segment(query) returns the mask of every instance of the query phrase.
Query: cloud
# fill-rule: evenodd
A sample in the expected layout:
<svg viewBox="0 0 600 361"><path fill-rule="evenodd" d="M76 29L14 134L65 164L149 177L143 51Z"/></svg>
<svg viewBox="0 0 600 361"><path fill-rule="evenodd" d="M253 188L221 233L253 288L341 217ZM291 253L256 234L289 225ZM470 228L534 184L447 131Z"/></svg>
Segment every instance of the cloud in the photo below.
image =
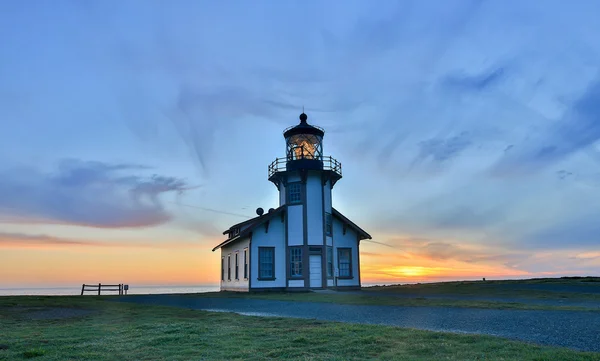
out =
<svg viewBox="0 0 600 361"><path fill-rule="evenodd" d="M432 260L454 260L467 263L498 264L502 264L509 267L515 267L518 263L527 259L529 255L516 252L511 252L507 253L503 250L499 250L487 249L483 247L479 247L475 249L446 242L435 241L426 244L414 250L414 253Z"/></svg>
<svg viewBox="0 0 600 361"><path fill-rule="evenodd" d="M15 248L48 247L108 247L112 248L116 247L131 248L163 248L186 247L205 247L195 242L171 241L149 241L137 242L129 240L121 241L104 241L56 237L43 234L14 233L0 232L0 248Z"/></svg>
<svg viewBox="0 0 600 361"><path fill-rule="evenodd" d="M183 180L177 178L158 175L147 177L141 176L135 173L149 170L147 166L131 164L111 164L73 159L61 161L55 173L45 173L38 170L23 168L6 170L0 173L0 222L64 224L105 228L120 228L153 226L167 222L172 218L163 205L159 197L169 193L179 195L192 188Z"/></svg>
<svg viewBox="0 0 600 361"><path fill-rule="evenodd" d="M563 116L557 121L544 128L540 132L533 134L522 144L515 145L511 152L505 152L499 162L492 167L491 174L498 175L530 174L535 171L545 168L568 157L577 152L588 152L597 163L598 159L595 152L591 147L600 140L600 81L595 80L587 88L580 97L573 102Z"/></svg>
<svg viewBox="0 0 600 361"><path fill-rule="evenodd" d="M34 246L46 245L55 246L107 246L110 244L96 241L88 241L56 237L40 234L9 233L8 233L0 232L0 247L11 247Z"/></svg>
<svg viewBox="0 0 600 361"><path fill-rule="evenodd" d="M600 243L600 222L598 222L597 212L586 214L576 214L545 226L540 227L536 230L522 236L519 243L530 249L552 249L556 250L567 249L590 249L590 247L597 247Z"/></svg>
<svg viewBox="0 0 600 361"><path fill-rule="evenodd" d="M450 74L443 77L440 81L441 86L450 91L457 91L465 93L482 92L491 89L499 84L505 77L505 70L502 66L497 68L489 70L480 74L472 75L462 73Z"/></svg>
<svg viewBox="0 0 600 361"><path fill-rule="evenodd" d="M446 162L458 156L473 143L468 132L464 131L459 134L448 138L432 138L419 143L419 153L413 162L414 165L421 163L427 160L431 160L431 162L439 164Z"/></svg>

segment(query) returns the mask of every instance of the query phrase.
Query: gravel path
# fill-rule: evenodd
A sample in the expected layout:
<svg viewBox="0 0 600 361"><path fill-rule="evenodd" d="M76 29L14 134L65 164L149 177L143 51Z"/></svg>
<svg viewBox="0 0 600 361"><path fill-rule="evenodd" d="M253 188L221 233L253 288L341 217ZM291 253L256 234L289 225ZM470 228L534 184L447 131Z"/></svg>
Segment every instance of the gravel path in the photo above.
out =
<svg viewBox="0 0 600 361"><path fill-rule="evenodd" d="M455 295L449 294L430 295L397 293L381 291L371 291L363 290L361 291L346 291L343 293L362 295L386 297L409 298L440 299L462 300L519 303L535 305L558 306L570 306L583 307L600 310L600 300L589 299L565 298L549 298L547 299L541 298L498 296Z"/></svg>
<svg viewBox="0 0 600 361"><path fill-rule="evenodd" d="M178 295L132 295L119 298L120 301L145 304L162 305L221 312L234 312L247 315L304 318L355 323L389 325L429 330L492 335L547 345L567 347L579 350L600 352L600 312L564 311L501 310L433 307L408 307L334 304L328 303L292 302L251 299L193 297Z"/></svg>

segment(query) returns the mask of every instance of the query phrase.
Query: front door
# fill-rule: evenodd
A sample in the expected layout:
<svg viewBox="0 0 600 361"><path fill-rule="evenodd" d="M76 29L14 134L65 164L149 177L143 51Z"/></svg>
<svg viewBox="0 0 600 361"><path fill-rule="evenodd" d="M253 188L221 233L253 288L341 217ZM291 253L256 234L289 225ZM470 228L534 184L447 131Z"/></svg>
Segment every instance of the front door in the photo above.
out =
<svg viewBox="0 0 600 361"><path fill-rule="evenodd" d="M310 288L322 288L322 266L321 262L322 256L320 255L309 255L310 275Z"/></svg>

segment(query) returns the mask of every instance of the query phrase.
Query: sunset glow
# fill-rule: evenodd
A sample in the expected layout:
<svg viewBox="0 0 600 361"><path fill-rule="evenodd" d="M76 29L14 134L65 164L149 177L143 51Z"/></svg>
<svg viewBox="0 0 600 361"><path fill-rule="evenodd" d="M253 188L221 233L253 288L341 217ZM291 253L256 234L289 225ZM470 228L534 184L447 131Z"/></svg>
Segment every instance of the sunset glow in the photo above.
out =
<svg viewBox="0 0 600 361"><path fill-rule="evenodd" d="M220 279L220 254L211 249L226 239L223 231L280 204L279 187L268 180L270 163L288 154L313 153L315 157L334 156L343 175L331 189L331 205L373 237L359 242L360 281L365 284L432 282L446 280L600 275L600 81L599 2L563 2L574 11L565 11L545 2L413 2L308 2L268 1L227 3L215 1L145 2L106 2L0 1L0 221L0 287L116 282L134 284L217 284ZM326 134L285 141L283 129L296 124L304 107L310 123L323 128ZM326 222L324 212L310 214L297 212L298 224ZM303 241L320 246L321 236L307 242L308 231ZM325 203L325 195L319 195L313 204Z"/></svg>

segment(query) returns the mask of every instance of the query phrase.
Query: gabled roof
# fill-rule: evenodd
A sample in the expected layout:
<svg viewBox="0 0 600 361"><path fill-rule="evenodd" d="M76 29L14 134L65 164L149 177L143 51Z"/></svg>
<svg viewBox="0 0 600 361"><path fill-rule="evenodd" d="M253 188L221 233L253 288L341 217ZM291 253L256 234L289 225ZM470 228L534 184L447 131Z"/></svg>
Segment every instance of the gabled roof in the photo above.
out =
<svg viewBox="0 0 600 361"><path fill-rule="evenodd" d="M222 234L229 233L230 229L244 225L248 226L236 236L228 239L223 242L212 249L213 252L218 249L229 244L237 241L247 236L258 226L271 219L285 210L285 206L281 206L276 209L272 211L262 215L243 222L237 224L231 227Z"/></svg>
<svg viewBox="0 0 600 361"><path fill-rule="evenodd" d="M224 235L229 233L232 229L237 227L241 227L248 224L253 222L257 220L257 219L261 217L259 216L252 218L242 222L232 225L229 229L225 230L222 234Z"/></svg>
<svg viewBox="0 0 600 361"><path fill-rule="evenodd" d="M357 232L360 240L365 239L372 239L371 235L370 235L365 231L338 211L334 208L332 208L332 214L335 218L336 217L349 226Z"/></svg>

